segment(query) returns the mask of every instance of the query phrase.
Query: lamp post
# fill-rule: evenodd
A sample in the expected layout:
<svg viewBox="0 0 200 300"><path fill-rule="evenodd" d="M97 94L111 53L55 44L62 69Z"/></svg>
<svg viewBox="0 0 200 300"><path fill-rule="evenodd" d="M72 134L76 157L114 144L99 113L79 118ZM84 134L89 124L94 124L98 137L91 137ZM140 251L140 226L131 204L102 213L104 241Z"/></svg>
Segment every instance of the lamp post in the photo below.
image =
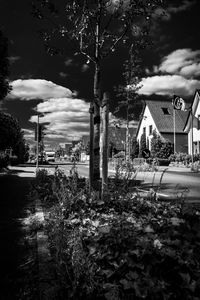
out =
<svg viewBox="0 0 200 300"><path fill-rule="evenodd" d="M39 115L37 115L37 139L36 154L36 173L37 173L39 166Z"/></svg>

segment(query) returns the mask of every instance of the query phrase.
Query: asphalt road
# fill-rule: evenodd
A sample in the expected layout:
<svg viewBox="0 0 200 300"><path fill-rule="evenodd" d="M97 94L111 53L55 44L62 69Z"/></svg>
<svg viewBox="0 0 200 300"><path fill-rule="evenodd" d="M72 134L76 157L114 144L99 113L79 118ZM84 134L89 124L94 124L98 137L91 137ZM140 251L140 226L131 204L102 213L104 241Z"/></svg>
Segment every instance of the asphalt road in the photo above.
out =
<svg viewBox="0 0 200 300"><path fill-rule="evenodd" d="M146 189L153 187L157 190L159 186L159 192L162 198L163 197L176 199L181 197L187 199L187 201L200 201L200 173L194 173L189 170L191 169L181 168L183 167L175 168L167 168L167 167L162 170L167 169L163 174L163 171L151 172L139 172L136 177L136 179L141 181L143 188ZM78 171L81 176L88 177L89 175L89 166L83 164L81 165L77 165ZM71 167L71 165L63 165L58 167L63 169L66 174L68 174ZM115 174L115 170L109 170L109 175ZM162 175L162 180L160 179Z"/></svg>
<svg viewBox="0 0 200 300"><path fill-rule="evenodd" d="M163 197L175 199L183 197L187 198L188 201L200 201L200 173L195 173L190 171L190 169L179 167L180 168L166 167L167 171L163 173L163 171L151 172L139 172L136 177L137 180L141 181L142 188L147 189L153 186L157 190L159 186L159 192L162 198ZM80 176L87 177L89 176L89 168L88 164L77 164L77 168ZM62 164L57 166L62 170L63 170L66 175L69 175L69 172L72 167L71 164ZM46 168L51 172L55 172L55 164ZM23 169L30 172L34 172L35 168L33 167L27 167ZM109 170L109 175L114 175L116 171L112 170ZM162 174L163 174L162 180L160 185L160 181ZM25 176L25 173L21 173L21 176Z"/></svg>

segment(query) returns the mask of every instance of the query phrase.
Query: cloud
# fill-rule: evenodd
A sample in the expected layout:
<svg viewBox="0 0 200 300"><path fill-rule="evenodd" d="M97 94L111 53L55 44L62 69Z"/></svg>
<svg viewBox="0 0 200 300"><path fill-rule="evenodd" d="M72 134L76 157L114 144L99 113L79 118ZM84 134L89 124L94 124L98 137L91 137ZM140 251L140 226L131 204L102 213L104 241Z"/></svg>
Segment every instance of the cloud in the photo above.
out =
<svg viewBox="0 0 200 300"><path fill-rule="evenodd" d="M160 66L156 69L162 73L177 74L188 77L196 77L200 75L200 50L193 51L190 49L185 48L187 49L179 49L164 57L162 62Z"/></svg>
<svg viewBox="0 0 200 300"><path fill-rule="evenodd" d="M21 59L21 57L19 56L11 56L9 57L8 58L8 59L10 63L11 64L12 64Z"/></svg>
<svg viewBox="0 0 200 300"><path fill-rule="evenodd" d="M200 88L200 81L195 79L187 79L179 75L164 75L160 76L156 75L158 76L153 76L145 78L143 78L140 84L142 85L141 89L138 92L138 94L149 95L155 94L160 95L170 95L177 94L183 96L190 96L194 94L195 90Z"/></svg>
<svg viewBox="0 0 200 300"><path fill-rule="evenodd" d="M80 99L72 98L52 98L38 104L36 109L40 113L46 114L40 118L40 123L45 123L46 131L45 129L46 136L45 134L45 139L51 139L55 140L56 139L60 141L72 141L73 137L80 138L84 135L89 133L89 104L84 101ZM37 122L37 116L33 116L30 118L30 122Z"/></svg>
<svg viewBox="0 0 200 300"><path fill-rule="evenodd" d="M60 72L59 75L60 77L65 78L69 75L68 74L63 72Z"/></svg>
<svg viewBox="0 0 200 300"><path fill-rule="evenodd" d="M73 63L73 59L71 58L67 58L64 63L66 66L71 66Z"/></svg>
<svg viewBox="0 0 200 300"><path fill-rule="evenodd" d="M81 69L82 72L86 72L89 68L89 66L86 62L85 65L84 63Z"/></svg>
<svg viewBox="0 0 200 300"><path fill-rule="evenodd" d="M67 97L71 97L73 96L73 92L67 88L55 84L55 83L41 79L27 79L25 80L19 79L12 82L11 81L12 90L8 96L9 99L18 98L22 100L27 100L38 99L45 100L49 98Z"/></svg>
<svg viewBox="0 0 200 300"><path fill-rule="evenodd" d="M195 90L200 88L200 82L199 78L200 74L200 50L193 51L192 49L185 48L187 49L178 49L163 58L160 65L156 66L153 66L153 71L146 69L146 74L149 76L141 80L140 85L142 86L138 92L139 94L150 95L154 94L161 95L169 95L176 94L187 97L194 95Z"/></svg>
<svg viewBox="0 0 200 300"><path fill-rule="evenodd" d="M24 137L26 141L32 143L34 140L34 131L30 129L22 129L22 130L24 133Z"/></svg>
<svg viewBox="0 0 200 300"><path fill-rule="evenodd" d="M172 15L175 14L186 11L191 7L197 3L197 1L195 0L184 0L181 5L170 5L165 9L161 8L157 8L154 16L155 18L160 17L164 20L166 21L170 20Z"/></svg>

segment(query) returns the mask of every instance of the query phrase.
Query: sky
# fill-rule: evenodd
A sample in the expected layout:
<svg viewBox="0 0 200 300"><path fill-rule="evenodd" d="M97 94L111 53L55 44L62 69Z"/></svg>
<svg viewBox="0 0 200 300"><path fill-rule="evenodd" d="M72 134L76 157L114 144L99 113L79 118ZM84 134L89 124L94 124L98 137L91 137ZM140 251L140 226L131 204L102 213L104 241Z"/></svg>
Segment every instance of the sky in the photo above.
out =
<svg viewBox="0 0 200 300"><path fill-rule="evenodd" d="M66 46L67 51L62 55L50 56L45 50L44 44L38 33L42 24L31 15L31 0L1 0L0 7L0 29L8 39L10 70L9 80L13 90L4 100L1 109L15 116L19 121L29 143L34 143L34 128L38 113L43 114L39 121L45 124L45 143L54 146L76 140L89 133L89 103L91 99L93 90L93 67L85 57L77 56L75 52L70 49L70 45ZM170 1L164 17L159 21L155 21L150 33L154 42L153 46L141 52L142 63L145 71L141 79L139 93L139 103L135 109L135 117L131 126L136 126L141 109L142 99L170 99L174 93L191 102L196 89L200 89L200 41L199 36L200 20L199 16L200 10L200 0L195 0ZM119 49L104 62L102 73L102 85L104 90L110 92L110 118L114 119L113 115L118 99L115 94L115 87L123 82L123 61L126 56L126 49Z"/></svg>

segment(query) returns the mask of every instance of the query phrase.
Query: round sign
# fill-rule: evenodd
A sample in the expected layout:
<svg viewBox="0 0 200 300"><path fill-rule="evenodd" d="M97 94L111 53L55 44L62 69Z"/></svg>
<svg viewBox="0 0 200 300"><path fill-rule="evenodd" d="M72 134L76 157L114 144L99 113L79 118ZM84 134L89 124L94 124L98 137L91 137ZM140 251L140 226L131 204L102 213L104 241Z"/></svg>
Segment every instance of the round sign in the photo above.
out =
<svg viewBox="0 0 200 300"><path fill-rule="evenodd" d="M148 149L144 149L142 152L142 154L143 158L148 159L150 156L150 150Z"/></svg>

